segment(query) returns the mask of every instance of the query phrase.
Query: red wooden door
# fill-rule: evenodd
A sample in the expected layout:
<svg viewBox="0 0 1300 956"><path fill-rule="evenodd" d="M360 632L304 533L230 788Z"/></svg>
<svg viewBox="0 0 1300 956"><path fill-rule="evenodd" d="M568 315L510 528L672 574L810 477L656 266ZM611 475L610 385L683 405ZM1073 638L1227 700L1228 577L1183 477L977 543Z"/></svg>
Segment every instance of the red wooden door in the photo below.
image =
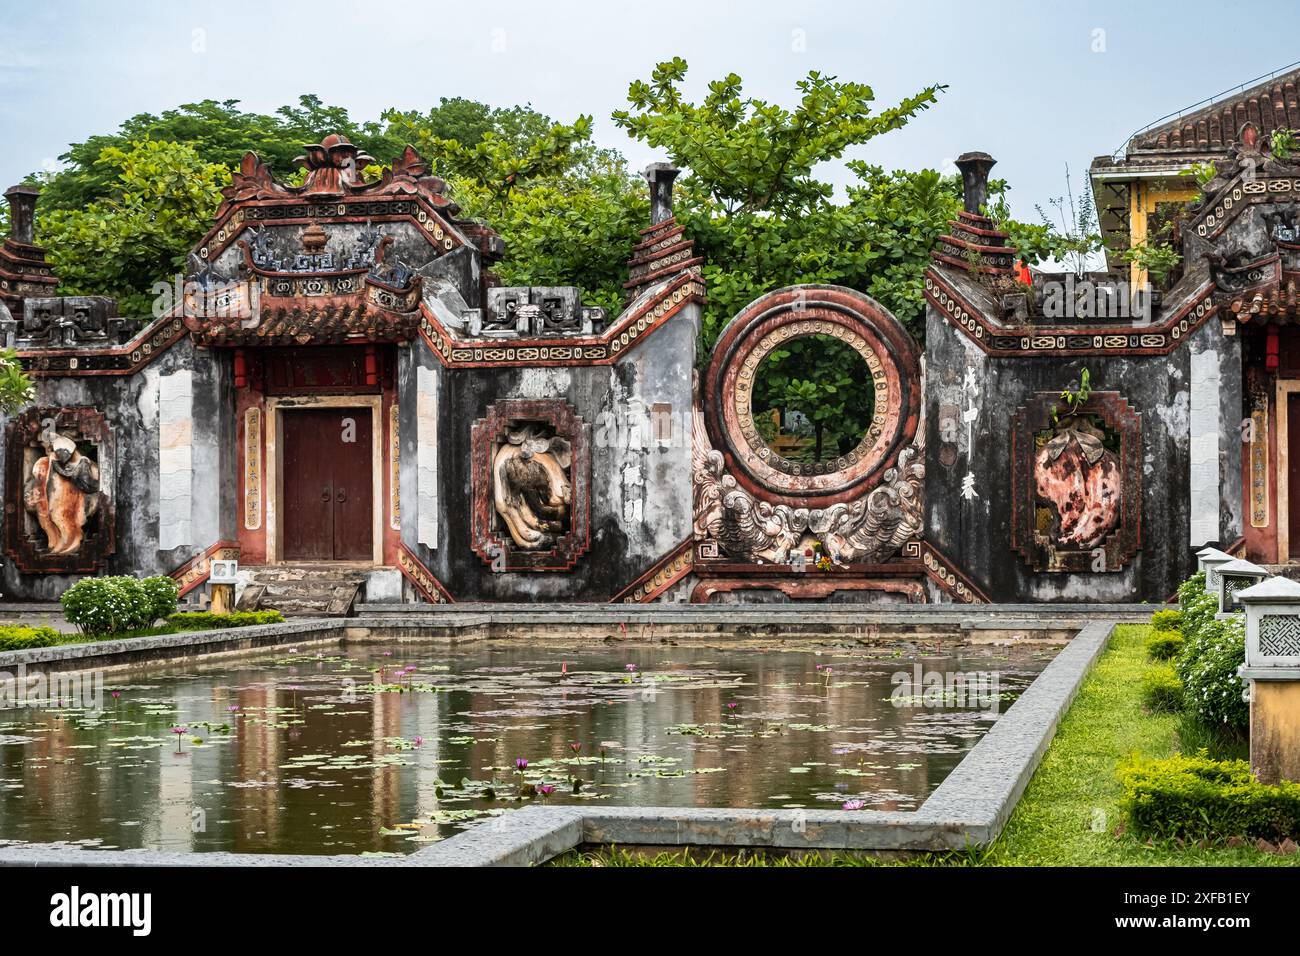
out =
<svg viewBox="0 0 1300 956"><path fill-rule="evenodd" d="M333 557L338 560L370 560L372 556L372 436L370 410L365 408L343 409L333 416L331 425L327 427L325 446L332 461L333 509Z"/></svg>
<svg viewBox="0 0 1300 956"><path fill-rule="evenodd" d="M372 556L372 434L369 408L343 408L334 410L312 409L283 411L284 430L283 475L283 560L369 560Z"/></svg>

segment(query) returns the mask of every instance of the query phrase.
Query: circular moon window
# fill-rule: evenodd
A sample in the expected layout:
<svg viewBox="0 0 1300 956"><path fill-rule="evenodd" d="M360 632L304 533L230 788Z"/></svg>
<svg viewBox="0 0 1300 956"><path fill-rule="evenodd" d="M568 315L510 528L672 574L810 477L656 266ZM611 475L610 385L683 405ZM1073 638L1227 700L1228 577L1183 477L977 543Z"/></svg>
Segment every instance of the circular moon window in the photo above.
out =
<svg viewBox="0 0 1300 956"><path fill-rule="evenodd" d="M770 293L747 306L724 329L715 346L704 381L704 404L709 427L737 480L803 507L824 507L873 487L895 456L899 443L910 439L919 416L919 358L910 335L894 317L869 298L851 290L827 286L797 286Z"/></svg>

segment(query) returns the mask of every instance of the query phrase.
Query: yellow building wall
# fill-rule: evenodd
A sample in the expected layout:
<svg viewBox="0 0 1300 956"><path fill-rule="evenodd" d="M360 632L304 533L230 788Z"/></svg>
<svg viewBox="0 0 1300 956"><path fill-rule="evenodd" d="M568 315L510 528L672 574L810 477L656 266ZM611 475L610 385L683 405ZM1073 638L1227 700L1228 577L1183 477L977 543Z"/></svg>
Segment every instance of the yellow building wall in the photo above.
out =
<svg viewBox="0 0 1300 956"><path fill-rule="evenodd" d="M1130 183L1130 208L1129 212L1130 248L1144 244L1148 237L1148 216L1156 211L1159 203L1178 202L1187 202L1199 197L1200 191L1195 185L1183 180L1166 181L1162 180L1135 180ZM1135 289L1144 287L1148 280L1147 270L1134 263L1130 263L1130 288Z"/></svg>

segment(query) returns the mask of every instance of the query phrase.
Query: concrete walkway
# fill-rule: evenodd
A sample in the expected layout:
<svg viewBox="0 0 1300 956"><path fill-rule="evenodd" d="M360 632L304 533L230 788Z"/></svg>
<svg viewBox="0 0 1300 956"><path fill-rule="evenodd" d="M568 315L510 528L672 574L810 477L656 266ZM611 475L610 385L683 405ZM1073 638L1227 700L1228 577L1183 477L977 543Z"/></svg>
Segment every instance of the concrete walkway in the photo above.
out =
<svg viewBox="0 0 1300 956"><path fill-rule="evenodd" d="M65 619L61 605L55 602L45 603L14 603L0 602L0 624L15 624L27 626L48 626L65 633L73 632L77 629Z"/></svg>

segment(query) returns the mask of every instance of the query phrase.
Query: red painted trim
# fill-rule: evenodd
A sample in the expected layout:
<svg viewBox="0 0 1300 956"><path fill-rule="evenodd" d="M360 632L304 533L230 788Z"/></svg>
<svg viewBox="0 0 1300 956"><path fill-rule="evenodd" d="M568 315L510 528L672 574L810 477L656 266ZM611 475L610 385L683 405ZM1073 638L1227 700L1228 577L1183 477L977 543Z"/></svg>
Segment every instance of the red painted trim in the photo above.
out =
<svg viewBox="0 0 1300 956"><path fill-rule="evenodd" d="M921 403L918 348L908 332L888 311L864 295L842 287L809 285L784 288L761 297L742 310L724 329L714 347L704 378L702 394L703 410L714 446L723 455L727 470L748 491L760 500L792 503L797 507L818 508L855 500L877 485L882 472L893 466L899 449L913 439L919 420ZM809 475L787 475L779 479L769 474L776 469L750 467L746 452L750 445L741 432L732 401L740 368L766 335L782 327L809 320L838 325L863 338L880 359L886 386L886 418L878 438L862 458L841 471Z"/></svg>
<svg viewBox="0 0 1300 956"><path fill-rule="evenodd" d="M703 284L698 274L687 272L668 284L654 297L618 319L616 323L598 336L493 340L453 338L421 303L420 335L443 366L457 368L527 367L551 367L613 365L628 351L688 305L704 303ZM494 359L458 357L458 353L498 353L519 356L522 351L524 356ZM654 310L669 302L658 318L653 317ZM550 357L556 351L569 354L563 358Z"/></svg>
<svg viewBox="0 0 1300 956"><path fill-rule="evenodd" d="M398 566L400 571L425 598L429 602L434 604L455 603L455 600L447 589L405 544L400 544L398 554Z"/></svg>
<svg viewBox="0 0 1300 956"><path fill-rule="evenodd" d="M1162 324L1145 326L1049 326L996 327L951 284L941 270L931 267L925 273L925 299L951 324L958 328L987 354L1008 357L1123 355L1168 355L1178 349L1183 341L1219 310L1209 297L1215 288L1212 280L1207 280L1185 306ZM1096 346L1081 348L1033 347L1032 343L1035 339L1140 337L1157 335L1168 341L1162 346ZM1030 340L1030 347L1012 348L993 347L991 340L995 337ZM1197 307L1203 307L1200 316L1196 315ZM941 301L940 290L949 303Z"/></svg>
<svg viewBox="0 0 1300 956"><path fill-rule="evenodd" d="M199 555L182 565L171 573L170 577L177 581L179 596L184 596L207 581L210 576L210 562L213 557L222 554L222 559L227 559L224 552L231 552L228 559L237 559L241 551L237 542L223 540L211 546Z"/></svg>
<svg viewBox="0 0 1300 956"><path fill-rule="evenodd" d="M610 599L610 603L649 603L689 574L693 568L694 540L693 535L685 540L657 562L648 570Z"/></svg>

